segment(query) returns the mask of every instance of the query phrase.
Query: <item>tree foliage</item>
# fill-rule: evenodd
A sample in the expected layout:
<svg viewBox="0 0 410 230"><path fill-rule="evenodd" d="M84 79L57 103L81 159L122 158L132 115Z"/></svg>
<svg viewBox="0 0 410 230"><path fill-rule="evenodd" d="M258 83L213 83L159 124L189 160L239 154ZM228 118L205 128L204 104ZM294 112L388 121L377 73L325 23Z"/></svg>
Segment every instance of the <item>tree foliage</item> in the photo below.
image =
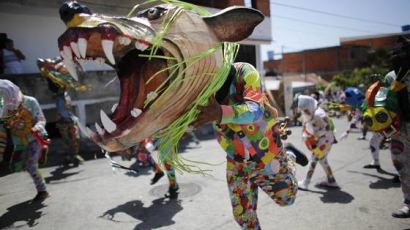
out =
<svg viewBox="0 0 410 230"><path fill-rule="evenodd" d="M369 52L367 62L367 67L355 68L352 72L346 73L339 73L334 76L332 80L336 85L342 88L353 87L358 87L366 89L373 83L378 80L382 80L385 75L389 71L388 67L390 66L389 61L389 56L387 51L383 49L379 49L377 50L373 50Z"/></svg>
<svg viewBox="0 0 410 230"><path fill-rule="evenodd" d="M336 85L342 88L352 87L356 87L367 88L373 83L378 80L382 80L385 74L387 74L388 70L387 68L382 67L373 65L373 66L361 68L355 68L352 73L339 73L334 76L332 81L336 83Z"/></svg>

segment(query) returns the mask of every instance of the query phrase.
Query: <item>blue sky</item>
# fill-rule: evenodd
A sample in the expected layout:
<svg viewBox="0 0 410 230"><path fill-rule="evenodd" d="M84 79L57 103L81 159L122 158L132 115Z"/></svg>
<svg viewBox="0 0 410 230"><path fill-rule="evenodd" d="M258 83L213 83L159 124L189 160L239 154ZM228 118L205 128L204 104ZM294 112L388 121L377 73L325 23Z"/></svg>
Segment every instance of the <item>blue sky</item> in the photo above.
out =
<svg viewBox="0 0 410 230"><path fill-rule="evenodd" d="M262 45L262 59L267 61L267 51L272 49L276 53L275 58L280 58L282 47L285 53L300 50L338 45L340 37L349 37L401 32L401 25L410 24L410 0L270 0L271 4L271 14L273 41L272 45ZM372 21L382 22L380 23L374 23L361 20L355 20L343 17L338 17L283 6L279 4L283 4L341 15L349 17L365 19Z"/></svg>

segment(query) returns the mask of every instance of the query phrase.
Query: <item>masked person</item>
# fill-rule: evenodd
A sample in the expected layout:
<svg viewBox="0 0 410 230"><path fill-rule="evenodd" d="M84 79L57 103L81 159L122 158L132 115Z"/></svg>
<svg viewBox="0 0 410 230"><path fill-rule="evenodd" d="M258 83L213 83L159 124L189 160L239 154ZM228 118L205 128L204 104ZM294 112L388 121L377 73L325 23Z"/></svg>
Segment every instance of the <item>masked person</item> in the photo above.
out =
<svg viewBox="0 0 410 230"><path fill-rule="evenodd" d="M299 182L299 188L302 190L307 190L317 164L319 162L326 172L327 177L327 181L323 181L317 185L321 186L335 188L339 187L334 177L330 166L327 159L327 156L334 142L334 126L332 121L326 114L324 110L317 106L317 101L313 98L309 96L301 95L298 100L298 107L302 114L303 124L303 138L308 149L312 152L312 156L309 170L305 179Z"/></svg>
<svg viewBox="0 0 410 230"><path fill-rule="evenodd" d="M393 48L391 59L394 71L391 72L387 75L393 75L394 80L391 85L390 90L397 93L399 111L396 111L400 120L399 132L391 137L391 151L393 163L399 174L402 190L404 197L404 204L402 208L392 213L392 216L398 218L410 218L410 40L404 37L399 40L397 47Z"/></svg>
<svg viewBox="0 0 410 230"><path fill-rule="evenodd" d="M42 201L50 195L46 190L45 182L38 168L38 163L44 152L45 145L45 141L47 134L45 128L46 121L42 111L36 99L22 94L18 86L7 80L0 80L0 90L1 104L0 117L4 126L10 130L10 132L14 146L14 151L10 160L10 165L13 171L19 171L25 168L32 178L37 190L37 194L33 200L36 201Z"/></svg>
<svg viewBox="0 0 410 230"><path fill-rule="evenodd" d="M260 229L256 211L257 209L258 191L259 187L274 200L279 206L287 206L294 203L297 191L297 182L295 176L295 155L290 151L286 151L282 144L275 120L278 112L267 104L262 91L261 79L256 69L248 63L234 63L224 84L207 106L200 108L200 113L197 120L193 125L197 127L210 121L214 122L214 126L218 142L227 154L227 162L226 175L234 217L237 223L244 229ZM298 156L305 157L297 152ZM304 158L306 164L308 159Z"/></svg>
<svg viewBox="0 0 410 230"><path fill-rule="evenodd" d="M137 149L137 158L141 158L145 160L151 166L155 173L153 178L151 180L151 185L156 184L165 174L160 165L153 159L152 153L155 148L152 142L152 138L148 138L141 142ZM163 165L165 169L169 184L168 193L164 196L171 199L178 199L178 194L179 186L176 180L176 176L175 171L169 162L165 161L164 160Z"/></svg>
<svg viewBox="0 0 410 230"><path fill-rule="evenodd" d="M71 89L80 92L88 90L86 85L75 85L73 77L70 75L62 61L61 58L47 59L42 59L38 58L37 63L40 70L40 74L47 79L49 89L53 94L56 106L58 119L56 125L64 143L68 148L64 162L65 165L73 164L75 167L82 163L84 160L80 155L80 140L79 129L76 123L74 122L72 109L71 98L67 90Z"/></svg>

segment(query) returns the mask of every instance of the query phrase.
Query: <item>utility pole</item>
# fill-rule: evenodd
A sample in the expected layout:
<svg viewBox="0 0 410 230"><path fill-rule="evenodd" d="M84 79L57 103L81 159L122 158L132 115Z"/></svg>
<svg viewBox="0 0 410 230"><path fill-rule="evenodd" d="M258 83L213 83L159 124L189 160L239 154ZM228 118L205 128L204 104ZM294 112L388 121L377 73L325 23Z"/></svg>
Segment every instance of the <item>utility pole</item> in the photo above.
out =
<svg viewBox="0 0 410 230"><path fill-rule="evenodd" d="M281 47L282 60L281 63L282 75L284 78L285 68L285 59L284 50L285 46L283 44Z"/></svg>
<svg viewBox="0 0 410 230"><path fill-rule="evenodd" d="M306 54L304 49L303 51L303 67L304 81L306 82L307 81L306 70Z"/></svg>

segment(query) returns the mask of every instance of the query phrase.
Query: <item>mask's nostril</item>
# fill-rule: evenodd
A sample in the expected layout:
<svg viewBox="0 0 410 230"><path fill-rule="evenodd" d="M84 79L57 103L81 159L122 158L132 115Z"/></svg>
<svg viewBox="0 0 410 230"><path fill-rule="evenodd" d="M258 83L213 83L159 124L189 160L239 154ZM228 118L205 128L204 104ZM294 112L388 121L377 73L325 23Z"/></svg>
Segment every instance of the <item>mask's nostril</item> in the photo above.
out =
<svg viewBox="0 0 410 230"><path fill-rule="evenodd" d="M91 14L91 12L88 7L84 5L80 5L78 2L74 1L68 1L70 2L65 2L60 8L59 12L61 20L66 24L73 18L75 14L79 14L82 13L87 14Z"/></svg>

